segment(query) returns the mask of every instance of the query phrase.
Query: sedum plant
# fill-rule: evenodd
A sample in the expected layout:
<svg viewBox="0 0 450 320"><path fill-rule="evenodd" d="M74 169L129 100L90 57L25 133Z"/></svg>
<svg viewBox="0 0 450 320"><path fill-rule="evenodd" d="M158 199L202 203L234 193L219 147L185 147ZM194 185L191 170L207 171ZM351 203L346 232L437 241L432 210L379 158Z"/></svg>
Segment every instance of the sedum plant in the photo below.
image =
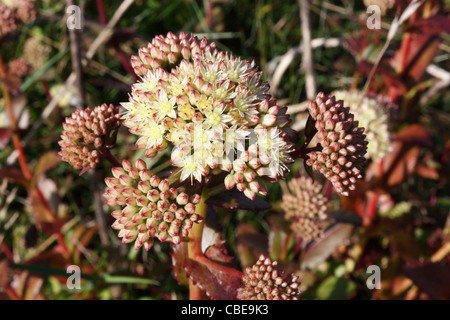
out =
<svg viewBox="0 0 450 320"><path fill-rule="evenodd" d="M282 279L275 269L277 263L262 255L254 266L245 270L245 275L227 263L220 263L202 250L202 240L208 208L219 204L226 196L237 208L264 201L258 197L268 195L268 184L286 178L288 167L298 158L304 158L307 164L330 180L337 193L348 196L363 175L366 146L364 131L343 103L321 93L310 104L309 131L301 139L289 126L290 118L286 113L287 107L278 105L269 93L269 87L254 62L217 49L215 44L182 32L177 35L169 33L165 36L157 36L130 61L140 80L132 85L128 101L122 103L123 108L120 114L117 107L104 105L76 112L66 120L60 142L62 159L83 172L96 166L102 158L108 160L113 164L112 176L105 178L106 189L103 195L115 221L112 226L124 243L134 243L135 248L151 249L155 239L174 244L173 265L176 278L189 277L190 299L201 299L203 293L213 298L264 299L298 299L298 276ZM314 238L319 237L322 231L316 224L322 221L327 201L320 193L321 186L302 178L289 182L292 195L285 195L286 218L293 218L292 229ZM164 169L149 167L147 159L138 159L133 166L128 158L119 163L111 154L120 121L136 139L136 148L144 150L145 158L169 157ZM222 261L230 261L222 256Z"/></svg>

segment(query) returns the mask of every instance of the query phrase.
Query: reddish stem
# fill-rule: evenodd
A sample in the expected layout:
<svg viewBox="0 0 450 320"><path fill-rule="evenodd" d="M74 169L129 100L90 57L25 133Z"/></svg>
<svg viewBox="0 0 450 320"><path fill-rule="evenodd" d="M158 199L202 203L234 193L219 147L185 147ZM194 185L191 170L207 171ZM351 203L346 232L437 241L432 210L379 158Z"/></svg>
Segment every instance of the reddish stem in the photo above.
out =
<svg viewBox="0 0 450 320"><path fill-rule="evenodd" d="M203 218L203 222L195 224L190 231L189 235L188 250L188 257L193 260L199 263L203 264L209 268L237 277L241 278L243 274L239 271L235 269L223 266L212 261L205 257L202 251L201 247L203 230L204 226L204 222L206 217L207 208L206 201L208 197L208 193L205 187L202 193L200 202L196 206L196 213ZM192 280L189 283L190 299L195 300L202 299L201 290L196 286Z"/></svg>
<svg viewBox="0 0 450 320"><path fill-rule="evenodd" d="M203 295L201 289L192 281L194 280L189 279L189 300L201 300L203 299Z"/></svg>
<svg viewBox="0 0 450 320"><path fill-rule="evenodd" d="M16 131L14 131L12 139L16 150L18 151L19 155L18 160L19 158L19 163L21 167L22 172L24 176L25 180L29 181L32 179L32 175L29 169L24 151L21 144L19 135L18 135Z"/></svg>
<svg viewBox="0 0 450 320"><path fill-rule="evenodd" d="M370 224L370 221L374 218L376 211L378 201L379 197L378 193L373 193L370 198L367 207L366 212L368 213L365 215L364 224L366 225Z"/></svg>
<svg viewBox="0 0 450 320"><path fill-rule="evenodd" d="M103 0L96 0L97 7L99 15L100 22L104 25L106 25L108 21L107 20L105 9L104 5Z"/></svg>
<svg viewBox="0 0 450 320"><path fill-rule="evenodd" d="M124 68L127 72L129 74L133 77L136 82L139 78L135 73L130 63L128 58L122 50L116 41L113 38L112 43L112 44L121 63Z"/></svg>
<svg viewBox="0 0 450 320"><path fill-rule="evenodd" d="M35 191L37 197L53 222L57 218L56 216L53 212L45 198L40 190L36 187L32 189Z"/></svg>
<svg viewBox="0 0 450 320"><path fill-rule="evenodd" d="M62 249L65 256L68 257L70 256L70 253L65 243L65 240L63 234L60 232L57 233L58 241L58 242Z"/></svg>
<svg viewBox="0 0 450 320"><path fill-rule="evenodd" d="M33 176L29 168L24 151L21 144L20 138L17 132L17 123L13 111L11 97L9 92L6 87L2 81L2 90L5 103L7 111L13 132L12 140L15 147L19 154L19 161L24 178L29 182L31 181ZM56 219L56 216L51 209L43 195L37 186L32 186L34 187L30 191L35 191L38 198L42 205L48 213L52 219ZM1 53L0 54L0 77L4 78L7 76L5 67ZM68 257L69 253L65 244L63 240L61 244ZM57 234L60 235L62 239L61 231Z"/></svg>
<svg viewBox="0 0 450 320"><path fill-rule="evenodd" d="M207 2L206 9L206 16L205 18L208 29L211 29L212 25L213 17L213 2L212 0L208 0Z"/></svg>
<svg viewBox="0 0 450 320"><path fill-rule="evenodd" d="M405 33L402 43L400 60L399 65L398 74L403 74L403 71L404 73L406 67L408 54L410 49L412 37L411 33Z"/></svg>
<svg viewBox="0 0 450 320"><path fill-rule="evenodd" d="M120 167L122 166L120 162L111 154L110 149L103 147L101 147L101 149L97 151L99 151L105 159L109 161L113 167Z"/></svg>
<svg viewBox="0 0 450 320"><path fill-rule="evenodd" d="M6 292L12 300L23 300L23 299L19 297L13 288L9 285L5 288L5 290Z"/></svg>

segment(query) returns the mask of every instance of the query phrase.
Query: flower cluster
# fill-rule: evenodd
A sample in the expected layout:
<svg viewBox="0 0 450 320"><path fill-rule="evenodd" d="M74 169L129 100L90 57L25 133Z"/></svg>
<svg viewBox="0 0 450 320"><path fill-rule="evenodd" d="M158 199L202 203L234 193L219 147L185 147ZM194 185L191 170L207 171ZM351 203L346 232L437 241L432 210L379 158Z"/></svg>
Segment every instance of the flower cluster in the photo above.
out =
<svg viewBox="0 0 450 320"><path fill-rule="evenodd" d="M16 29L15 17L14 10L6 6L1 2L0 3L0 37L4 36L13 31Z"/></svg>
<svg viewBox="0 0 450 320"><path fill-rule="evenodd" d="M379 7L381 15L385 15L387 10L391 9L394 5L395 4L395 0L365 0L363 1L367 8L373 5L374 5Z"/></svg>
<svg viewBox="0 0 450 320"><path fill-rule="evenodd" d="M281 206L285 213L285 217L288 221L292 219L291 228L298 237L307 241L313 239L317 239L322 237L324 229L323 221L327 217L326 212L328 205L327 199L322 193L322 185L318 183L314 183L313 179L302 176L292 179L288 184L290 190L285 190L283 194Z"/></svg>
<svg viewBox="0 0 450 320"><path fill-rule="evenodd" d="M359 122L361 126L365 128L365 132L368 141L367 152L368 157L376 161L382 158L391 151L389 123L389 106L383 99L381 96L370 97L364 96L358 92L344 91L337 91L332 94L338 99L344 101Z"/></svg>
<svg viewBox="0 0 450 320"><path fill-rule="evenodd" d="M253 61L243 60L216 49L214 42L209 44L206 38L199 40L191 34L181 33L177 35L170 33L165 37L156 36L148 46L139 50L139 56L132 56L132 64L136 73L141 76L141 81L133 85L129 101L122 104L126 111L124 115L124 125L128 127L131 133L140 136L135 146L140 149L146 149L146 157L152 157L169 146L172 150L171 157L173 166L180 168L180 180L201 180L210 174L217 174L224 171L229 173L225 179L225 185L229 190L235 186L252 200L258 193L263 195L267 193L264 179L277 179L284 176L285 166L293 160L289 155L293 145L288 141L288 131L279 129L290 123L286 107L280 107L268 93L269 86L262 78L262 73L258 72Z"/></svg>
<svg viewBox="0 0 450 320"><path fill-rule="evenodd" d="M13 75L18 77L22 77L27 75L30 72L31 66L26 63L24 58L20 57L9 62L8 65L8 74Z"/></svg>
<svg viewBox="0 0 450 320"><path fill-rule="evenodd" d="M358 121L354 121L354 116L350 112L349 107L344 107L343 101L336 101L334 96L326 96L320 92L315 99L311 101L308 107L311 117L315 120L316 136L319 142L318 146L320 150L308 153L309 159L305 162L314 169L320 171L327 179L331 181L336 191L344 196L348 196L350 191L354 190L356 181L363 177L364 167L366 160L364 156L367 150L367 143L363 128L358 126Z"/></svg>
<svg viewBox="0 0 450 320"><path fill-rule="evenodd" d="M298 300L298 295L301 293L299 289L300 282L298 276L292 275L289 277L288 281L283 280L275 269L277 262L265 257L261 255L256 264L251 267L247 267L244 274L243 279L244 286L238 290L237 298L241 300Z"/></svg>
<svg viewBox="0 0 450 320"><path fill-rule="evenodd" d="M0 37L5 35L13 31L17 28L17 23L21 23L28 24L32 23L36 19L37 13L37 9L35 5L29 0L0 0Z"/></svg>
<svg viewBox="0 0 450 320"><path fill-rule="evenodd" d="M139 159L133 168L129 161L124 160L121 167L113 167L112 172L114 177L104 179L108 187L103 196L106 198L106 203L110 206L118 205L124 207L122 210L116 210L111 213L116 220L112 226L115 230L120 230L119 235L123 243L130 243L135 241L135 248L139 249L142 245L148 251L152 246L155 237L164 242L171 242L178 245L187 236L194 223L202 222L202 218L195 213L195 204L200 201L200 196L196 194L190 197L180 189L170 188L168 180L151 174L143 160Z"/></svg>
<svg viewBox="0 0 450 320"><path fill-rule="evenodd" d="M87 170L95 167L100 160L102 146L103 147L109 148L113 141L120 125L120 116L118 107L104 104L93 109L87 108L83 110L78 110L73 113L71 117L67 117L63 125L63 131L59 143L61 150L59 153L63 160L69 163L76 169L80 169Z"/></svg>
<svg viewBox="0 0 450 320"><path fill-rule="evenodd" d="M38 70L48 61L50 54L51 49L49 45L44 44L37 39L33 37L26 39L24 43L23 50L25 60L34 70Z"/></svg>

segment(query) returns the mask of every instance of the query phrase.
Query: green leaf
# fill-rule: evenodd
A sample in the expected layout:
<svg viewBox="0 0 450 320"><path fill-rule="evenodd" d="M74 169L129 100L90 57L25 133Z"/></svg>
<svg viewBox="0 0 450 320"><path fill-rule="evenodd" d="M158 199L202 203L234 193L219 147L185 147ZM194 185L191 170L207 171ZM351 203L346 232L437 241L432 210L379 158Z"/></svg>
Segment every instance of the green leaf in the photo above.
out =
<svg viewBox="0 0 450 320"><path fill-rule="evenodd" d="M317 298L325 300L336 299L347 299L352 297L355 293L356 289L356 285L353 281L343 278L339 278L332 276L324 280L319 286L317 290Z"/></svg>
<svg viewBox="0 0 450 320"><path fill-rule="evenodd" d="M159 285L159 282L151 279L142 278L138 277L131 276L111 275L107 274L103 274L98 277L107 283L112 284L133 284L154 285Z"/></svg>

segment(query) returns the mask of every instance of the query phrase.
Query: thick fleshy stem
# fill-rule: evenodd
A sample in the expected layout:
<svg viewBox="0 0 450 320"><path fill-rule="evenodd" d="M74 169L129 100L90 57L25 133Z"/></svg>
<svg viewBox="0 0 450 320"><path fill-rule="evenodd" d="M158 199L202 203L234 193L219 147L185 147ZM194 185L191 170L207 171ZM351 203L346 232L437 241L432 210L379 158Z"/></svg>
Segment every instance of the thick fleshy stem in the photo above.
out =
<svg viewBox="0 0 450 320"><path fill-rule="evenodd" d="M112 155L109 148L101 147L98 151L101 153L102 157L110 162L113 167L121 167L121 163Z"/></svg>
<svg viewBox="0 0 450 320"><path fill-rule="evenodd" d="M194 224L192 228L189 233L188 254L189 259L191 259L199 263L203 264L209 268L242 278L243 274L239 271L235 269L223 266L214 262L210 260L203 254L201 246L202 241L202 237L205 220L206 220L207 206L206 202L209 196L209 192L205 187L202 192L200 202L196 204L196 208L195 213L199 215L204 220L200 223ZM189 282L189 294L190 300L202 300L202 293L200 289L196 286L191 279Z"/></svg>
<svg viewBox="0 0 450 320"><path fill-rule="evenodd" d="M203 255L201 248L202 235L204 226L204 222L202 222L193 226L189 233L188 254L189 259L196 260ZM208 193L205 187L202 192L200 202L196 206L195 213L205 220L207 211L206 201L208 197ZM202 300L202 293L199 287L195 285L191 279L189 281L189 296L190 300Z"/></svg>

